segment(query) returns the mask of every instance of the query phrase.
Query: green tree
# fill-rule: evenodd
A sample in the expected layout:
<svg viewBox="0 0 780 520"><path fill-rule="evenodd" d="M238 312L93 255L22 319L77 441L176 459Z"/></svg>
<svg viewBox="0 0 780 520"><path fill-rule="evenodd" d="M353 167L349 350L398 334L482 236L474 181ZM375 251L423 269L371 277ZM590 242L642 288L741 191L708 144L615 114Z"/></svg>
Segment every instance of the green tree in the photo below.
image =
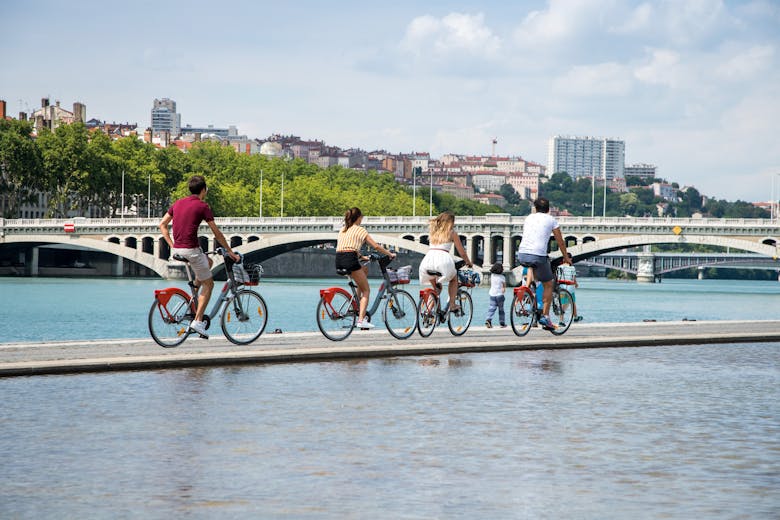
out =
<svg viewBox="0 0 780 520"><path fill-rule="evenodd" d="M8 203L2 216L8 218L16 217L22 204L34 202L37 192L46 188L42 157L35 141L31 138L32 126L28 121L0 120L0 195L5 195Z"/></svg>

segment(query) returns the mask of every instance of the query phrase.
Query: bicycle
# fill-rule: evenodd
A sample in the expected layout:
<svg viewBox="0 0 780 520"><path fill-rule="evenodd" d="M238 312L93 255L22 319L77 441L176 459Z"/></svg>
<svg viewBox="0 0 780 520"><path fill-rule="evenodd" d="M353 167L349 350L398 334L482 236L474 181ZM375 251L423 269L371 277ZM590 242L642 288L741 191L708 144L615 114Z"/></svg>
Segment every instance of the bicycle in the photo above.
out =
<svg viewBox="0 0 780 520"><path fill-rule="evenodd" d="M371 306L366 310L365 319L369 320L378 310L381 301L386 299L382 314L387 329L396 339L406 339L412 335L416 327L417 309L414 299L409 293L395 285L409 283L409 270L388 270L387 265L392 261L390 257L374 253L369 256L369 261L376 261L380 268L383 280ZM346 339L354 330L359 312L359 299L357 295L357 286L349 272L338 269L337 274L349 277L350 292L341 287L332 287L320 290L320 299L317 306L317 325L323 335L334 342Z"/></svg>
<svg viewBox="0 0 780 520"><path fill-rule="evenodd" d="M256 340L263 332L267 323L267 306L262 296L258 293L242 286L258 286L263 266L255 264L243 266L243 262L236 263L222 247L205 254L210 255L222 254L225 264L227 279L211 309L203 318L207 330L217 314L221 312L220 321L222 331L227 339L235 344L246 345ZM189 328L189 323L195 318L198 302L198 292L192 270L187 259L175 254L174 259L185 263L190 293L178 287L171 287L154 291L154 301L149 311L148 320L149 331L156 343L165 348L176 347L185 341L190 334L196 333Z"/></svg>
<svg viewBox="0 0 780 520"><path fill-rule="evenodd" d="M512 329L516 335L521 337L526 335L532 327L536 326L542 316L542 307L536 296L537 283L534 279L529 286L522 285L514 289L514 295L510 309L510 320ZM564 286L574 284L572 280L559 280L557 267L554 271L552 300L550 306L550 316L556 328L548 329L553 335L562 335L568 330L573 320L573 298L571 294ZM529 268L533 268L527 264L520 264Z"/></svg>
<svg viewBox="0 0 780 520"><path fill-rule="evenodd" d="M455 302L458 308L453 311L448 304L445 310L441 309L440 294L442 287L438 282L435 287L428 287L420 290L420 297L418 305L419 316L417 321L419 334L423 337L427 337L431 335L437 324L447 322L450 332L456 336L463 335L468 329L473 317L473 305L470 290L480 283L480 275L471 269L461 270L465 262L459 260L456 264L458 284ZM433 277L441 277L441 272L428 270L427 274Z"/></svg>

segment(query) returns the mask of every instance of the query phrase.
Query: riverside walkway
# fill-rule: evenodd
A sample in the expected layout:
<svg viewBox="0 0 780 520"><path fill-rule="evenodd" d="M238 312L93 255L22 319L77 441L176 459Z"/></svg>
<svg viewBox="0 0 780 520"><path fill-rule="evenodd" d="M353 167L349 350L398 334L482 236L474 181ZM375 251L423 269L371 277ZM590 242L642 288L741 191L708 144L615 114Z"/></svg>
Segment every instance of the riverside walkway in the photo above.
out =
<svg viewBox="0 0 780 520"><path fill-rule="evenodd" d="M343 342L330 342L318 332L265 333L250 346L235 346L220 336L205 340L192 336L178 348L163 349L149 339L71 341L36 343L0 343L0 377L91 372L217 366L224 365L335 361L364 358L441 355L483 352L559 349L659 346L740 343L780 342L780 320L766 321L692 321L670 322L574 324L564 336L554 336L540 329L533 330L522 339L514 335L510 329L473 327L463 337L453 337L446 329L437 329L429 339L415 335L404 341L395 340L379 323L373 331L356 331Z"/></svg>

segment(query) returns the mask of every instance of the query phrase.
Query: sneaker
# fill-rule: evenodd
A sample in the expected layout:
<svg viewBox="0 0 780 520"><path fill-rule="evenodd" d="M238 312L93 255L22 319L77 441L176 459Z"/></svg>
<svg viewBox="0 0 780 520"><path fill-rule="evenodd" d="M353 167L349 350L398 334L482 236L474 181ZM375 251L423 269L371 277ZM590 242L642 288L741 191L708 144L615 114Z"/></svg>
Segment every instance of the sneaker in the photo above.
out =
<svg viewBox="0 0 780 520"><path fill-rule="evenodd" d="M501 323L500 326L501 328L505 328L508 326L504 323Z"/></svg>
<svg viewBox="0 0 780 520"><path fill-rule="evenodd" d="M557 328L551 321L547 316L544 316L539 319L539 324L542 328L546 330L551 331L555 330Z"/></svg>
<svg viewBox="0 0 780 520"><path fill-rule="evenodd" d="M485 325L488 328L492 328L492 324L491 320L486 320Z"/></svg>
<svg viewBox="0 0 780 520"><path fill-rule="evenodd" d="M356 325L357 328L364 329L370 329L375 328L375 325L374 325L370 322L366 320L362 320L364 321L359 321Z"/></svg>
<svg viewBox="0 0 780 520"><path fill-rule="evenodd" d="M573 321L578 322L583 320L583 317L581 316L576 316Z"/></svg>
<svg viewBox="0 0 780 520"><path fill-rule="evenodd" d="M208 339L208 334L206 328L205 322L193 320L190 324L189 327L190 330L195 332L200 335L204 339Z"/></svg>

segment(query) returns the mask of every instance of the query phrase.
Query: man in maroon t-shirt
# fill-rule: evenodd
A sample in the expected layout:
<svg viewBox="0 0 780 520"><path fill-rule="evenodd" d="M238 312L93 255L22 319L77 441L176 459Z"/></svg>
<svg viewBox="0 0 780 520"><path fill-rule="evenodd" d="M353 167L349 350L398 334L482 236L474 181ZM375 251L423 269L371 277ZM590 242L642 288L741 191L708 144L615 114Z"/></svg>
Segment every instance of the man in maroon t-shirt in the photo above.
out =
<svg viewBox="0 0 780 520"><path fill-rule="evenodd" d="M205 199L208 190L204 177L196 174L189 180L189 189L192 195L178 200L172 205L160 222L159 226L164 238L171 248L173 254L178 254L188 259L196 278L195 284L200 290L196 315L189 327L203 337L208 338L203 317L213 289L214 283L211 271L212 260L201 249L198 238L198 228L204 220L211 229L216 239L229 253L236 262L240 261L240 256L233 252L227 240L215 223L213 214ZM173 240L171 237L168 226L173 220Z"/></svg>

